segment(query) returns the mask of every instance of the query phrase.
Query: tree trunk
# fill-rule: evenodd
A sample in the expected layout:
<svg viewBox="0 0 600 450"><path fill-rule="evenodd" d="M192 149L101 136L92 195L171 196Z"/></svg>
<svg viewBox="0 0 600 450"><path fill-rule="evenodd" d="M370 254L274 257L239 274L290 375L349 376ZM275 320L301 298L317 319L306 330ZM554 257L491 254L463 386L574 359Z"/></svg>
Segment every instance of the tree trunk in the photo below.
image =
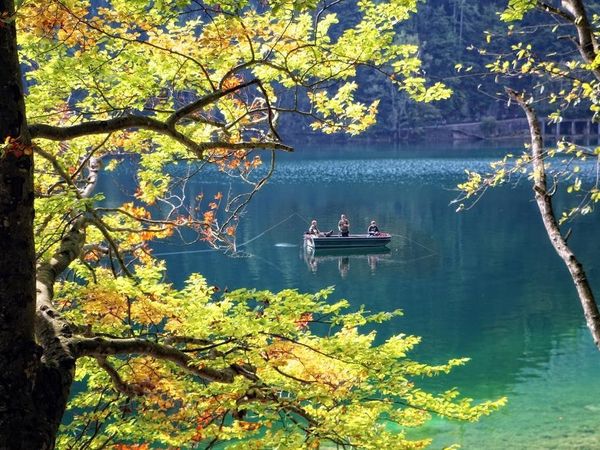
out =
<svg viewBox="0 0 600 450"><path fill-rule="evenodd" d="M553 210L552 198L547 189L546 176L543 157L543 151L544 147L540 124L536 114L532 107L526 103L519 94L509 90L509 94L521 107L526 113L531 135L531 150L533 169L535 199L543 221L549 240L569 271L577 291L580 302L582 306L586 323L596 345L600 350L600 314L590 285L582 265L578 260L562 235Z"/></svg>
<svg viewBox="0 0 600 450"><path fill-rule="evenodd" d="M35 275L35 255L33 233L34 200L33 187L33 158L31 150L31 143L27 129L21 74L18 58L14 14L14 2L10 0L0 0L0 17L4 18L0 25L0 145L4 144L0 157L0 375L0 449L48 449L53 447L57 428L64 410L58 411L52 398L56 398L56 375L58 371L42 364L43 349L36 344L34 324L36 300Z"/></svg>

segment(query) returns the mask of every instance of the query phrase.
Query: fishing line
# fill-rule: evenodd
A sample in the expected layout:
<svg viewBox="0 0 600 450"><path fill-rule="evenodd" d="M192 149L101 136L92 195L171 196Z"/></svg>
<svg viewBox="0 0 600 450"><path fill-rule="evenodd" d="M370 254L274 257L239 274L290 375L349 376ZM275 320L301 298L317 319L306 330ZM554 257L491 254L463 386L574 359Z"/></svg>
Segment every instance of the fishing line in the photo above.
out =
<svg viewBox="0 0 600 450"><path fill-rule="evenodd" d="M202 253L209 252L213 252L217 250L215 249L201 249L197 250L187 250L181 251L165 252L155 253L152 255L157 256L166 256L183 254Z"/></svg>
<svg viewBox="0 0 600 450"><path fill-rule="evenodd" d="M417 241L399 233L389 233L394 237L399 237L407 241L408 242L413 243L428 251L433 255L437 255L439 253L438 252Z"/></svg>
<svg viewBox="0 0 600 450"><path fill-rule="evenodd" d="M295 214L306 223L309 224L310 222L311 221L307 219L298 213L296 212Z"/></svg>
<svg viewBox="0 0 600 450"><path fill-rule="evenodd" d="M414 263L423 260L436 256L436 254L428 254L416 258L408 259L392 259L382 258L379 262L380 264L384 265L390 265L394 264L403 265Z"/></svg>
<svg viewBox="0 0 600 450"><path fill-rule="evenodd" d="M256 236L236 246L238 248L245 246L251 242L258 239L267 233L271 231L281 225L295 216L296 216L308 223L306 219L296 212L294 212L289 216L267 229L262 232ZM161 252L153 254L156 256L167 256L187 254L202 253L218 251L215 249L200 249L198 250L188 250L168 252Z"/></svg>
<svg viewBox="0 0 600 450"><path fill-rule="evenodd" d="M245 254L249 257L255 258L270 266L278 271L282 274L284 275L288 275L288 273L282 269L279 265L273 262L266 258L260 256L256 254L245 252Z"/></svg>
<svg viewBox="0 0 600 450"><path fill-rule="evenodd" d="M284 223L292 218L292 217L297 216L302 219L305 220L303 217L296 212L294 212L289 216L271 227L265 230L261 233L254 237L236 246L239 248L244 246L258 239L267 233L271 231Z"/></svg>

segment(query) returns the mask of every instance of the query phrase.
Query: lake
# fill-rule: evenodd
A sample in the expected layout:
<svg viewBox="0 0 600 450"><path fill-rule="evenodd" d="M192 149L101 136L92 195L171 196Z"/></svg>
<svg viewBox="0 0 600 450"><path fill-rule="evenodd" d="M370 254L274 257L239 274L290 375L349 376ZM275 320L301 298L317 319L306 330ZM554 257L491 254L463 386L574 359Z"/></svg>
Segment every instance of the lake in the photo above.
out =
<svg viewBox="0 0 600 450"><path fill-rule="evenodd" d="M432 449L458 442L466 449L600 449L600 357L587 330L574 287L564 266L548 242L527 181L488 192L471 210L459 213L449 204L457 194L454 186L464 178L464 168L481 169L506 150L518 151L519 145L482 148L475 146L426 148L371 145L336 146L310 145L291 155L278 156L278 171L272 180L253 200L238 230L238 245L248 256L236 259L206 250L200 243L190 248L176 244L156 246L156 252L167 260L171 279L179 285L192 272L201 272L211 283L223 288L251 287L275 290L294 288L308 292L335 285L335 298L347 298L355 308L363 304L371 311L402 309L405 315L377 328L380 339L400 332L422 336L423 341L411 356L432 364L456 357L470 357L472 362L448 375L423 382L430 389L458 388L462 394L479 400L508 396L508 405L499 412L473 425L435 419L421 433L434 438ZM370 220L376 219L381 230L394 234L389 254L308 256L302 250L302 235L312 218L318 219L321 230L335 229L340 213L348 215L352 232L365 232ZM592 215L574 224L570 242L583 262L594 287L600 290L600 239L591 238L600 221ZM222 179L210 175L187 186L192 190L210 195L227 188ZM557 202L564 208L568 200L561 196ZM103 186L100 190L119 189L114 186Z"/></svg>

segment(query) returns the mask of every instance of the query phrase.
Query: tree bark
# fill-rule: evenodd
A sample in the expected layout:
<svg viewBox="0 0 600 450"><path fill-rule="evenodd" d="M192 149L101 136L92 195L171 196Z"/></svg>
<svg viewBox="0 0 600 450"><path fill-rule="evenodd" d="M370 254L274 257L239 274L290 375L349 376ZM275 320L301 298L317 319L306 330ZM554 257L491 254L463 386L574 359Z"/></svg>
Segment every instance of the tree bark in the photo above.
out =
<svg viewBox="0 0 600 450"><path fill-rule="evenodd" d="M36 275L33 230L34 204L33 181L33 157L26 119L21 73L18 59L13 0L0 0L0 70L0 145L4 144L0 159L0 369L0 449L53 449L56 434L64 408L57 407L56 399L64 396L63 386L60 382L62 369L43 363L43 349L35 342Z"/></svg>
<svg viewBox="0 0 600 450"><path fill-rule="evenodd" d="M538 0L537 5L541 10L551 14L571 24L575 27L577 35L577 39L573 39L578 50L584 61L593 66L588 70L600 81L600 69L593 65L598 52L598 43L594 33L594 28L591 23L583 1L581 0L561 0L560 4L562 8L554 6L548 2Z"/></svg>
<svg viewBox="0 0 600 450"><path fill-rule="evenodd" d="M588 17L583 1L579 0L561 0L562 7L573 17L573 23L577 31L578 39L578 47L581 55L588 64L592 64L594 62L597 52L597 44L593 28ZM597 76L600 72L594 71Z"/></svg>
<svg viewBox="0 0 600 450"><path fill-rule="evenodd" d="M30 420L36 406L33 401L33 394L41 351L34 341L35 282L34 252L32 226L33 221L32 154L17 156L6 148L0 156L0 250L0 340L0 448L24 448L26 437L39 432ZM25 111L17 52L15 23L11 19L14 13L13 1L0 0L0 17L9 18L6 22L0 22L0 95L2 101L0 107L0 145L11 138L23 145L29 144L26 132Z"/></svg>
<svg viewBox="0 0 600 450"><path fill-rule="evenodd" d="M568 269L578 294L588 329L590 330L596 346L600 349L600 313L592 290L583 267L567 243L561 232L553 210L552 198L547 189L546 175L543 157L544 146L541 131L540 123L536 114L532 107L526 103L522 96L511 90L508 90L509 96L516 101L525 112L529 126L531 138L531 146L535 199L543 221L548 237L554 248Z"/></svg>

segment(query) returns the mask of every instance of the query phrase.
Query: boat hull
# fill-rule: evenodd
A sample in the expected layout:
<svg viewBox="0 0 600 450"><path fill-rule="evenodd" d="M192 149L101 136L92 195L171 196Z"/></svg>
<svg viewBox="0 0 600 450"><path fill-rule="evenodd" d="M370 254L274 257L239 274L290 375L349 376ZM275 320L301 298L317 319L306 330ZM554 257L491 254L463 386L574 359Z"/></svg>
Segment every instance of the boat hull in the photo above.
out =
<svg viewBox="0 0 600 450"><path fill-rule="evenodd" d="M384 247L391 241L391 235L386 233L382 233L376 236L371 236L364 234L346 236L348 237L335 236L323 237L325 236L304 235L304 242L305 246L312 248L316 250L321 249L355 249L364 248L362 249Z"/></svg>

